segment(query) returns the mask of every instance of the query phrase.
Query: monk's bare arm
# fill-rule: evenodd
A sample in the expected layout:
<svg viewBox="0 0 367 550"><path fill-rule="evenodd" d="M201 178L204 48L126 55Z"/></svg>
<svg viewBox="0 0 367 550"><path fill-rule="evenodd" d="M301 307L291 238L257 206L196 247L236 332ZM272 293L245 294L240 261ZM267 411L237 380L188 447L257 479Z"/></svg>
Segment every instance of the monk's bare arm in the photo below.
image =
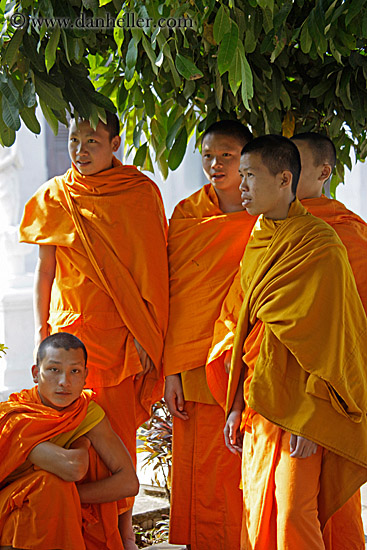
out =
<svg viewBox="0 0 367 550"><path fill-rule="evenodd" d="M143 370L135 376L137 380L143 376L153 371L155 367L153 362L150 357L144 349L136 339L134 337L134 343L138 353L141 365L142 365Z"/></svg>
<svg viewBox="0 0 367 550"><path fill-rule="evenodd" d="M139 488L139 484L131 458L126 448L119 437L112 429L107 417L104 417L102 421L88 432L87 436L98 454L110 471L112 475L104 479L92 482L84 483L77 485L78 490L81 502L88 503L95 503L112 502L124 498L137 495Z"/></svg>
<svg viewBox="0 0 367 550"><path fill-rule="evenodd" d="M167 404L170 413L174 416L183 420L187 420L189 418L188 414L184 409L184 398L181 378L180 374L174 374L166 376L165 381L165 387L164 398Z"/></svg>
<svg viewBox="0 0 367 550"><path fill-rule="evenodd" d="M35 346L37 348L41 341L48 336L48 329L47 322L49 315L51 291L52 286L55 275L56 261L55 255L56 247L51 245L39 245L39 257L35 273L34 292L34 309L35 331Z"/></svg>
<svg viewBox="0 0 367 550"><path fill-rule="evenodd" d="M81 480L85 475L88 469L89 461L88 451L90 444L89 438L81 437L71 445L74 448L66 449L48 441L40 443L32 450L28 456L29 461L40 468L56 475L66 481L75 482Z"/></svg>
<svg viewBox="0 0 367 550"><path fill-rule="evenodd" d="M233 454L242 453L242 435L240 431L240 427L242 415L245 405L243 395L243 388L245 372L245 369L242 370L235 396L231 410L228 416L224 430L225 443L227 447Z"/></svg>

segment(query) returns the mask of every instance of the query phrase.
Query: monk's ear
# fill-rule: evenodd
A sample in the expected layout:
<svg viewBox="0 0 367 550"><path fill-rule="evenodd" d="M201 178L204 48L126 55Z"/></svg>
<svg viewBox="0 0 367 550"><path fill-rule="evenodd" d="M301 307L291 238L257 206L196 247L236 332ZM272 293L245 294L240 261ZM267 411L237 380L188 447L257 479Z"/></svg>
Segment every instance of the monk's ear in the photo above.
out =
<svg viewBox="0 0 367 550"><path fill-rule="evenodd" d="M328 164L323 164L322 167L322 171L318 179L323 182L327 180L331 176L332 170L331 166Z"/></svg>
<svg viewBox="0 0 367 550"><path fill-rule="evenodd" d="M283 171L279 173L279 179L280 187L285 188L292 185L292 182L293 176L290 170L283 170Z"/></svg>
<svg viewBox="0 0 367 550"><path fill-rule="evenodd" d="M39 369L39 367L37 365L33 365L31 369L32 373L32 375L34 383L38 383Z"/></svg>
<svg viewBox="0 0 367 550"><path fill-rule="evenodd" d="M119 149L121 142L121 137L117 135L113 137L111 141L112 145L112 149L114 153L115 152Z"/></svg>

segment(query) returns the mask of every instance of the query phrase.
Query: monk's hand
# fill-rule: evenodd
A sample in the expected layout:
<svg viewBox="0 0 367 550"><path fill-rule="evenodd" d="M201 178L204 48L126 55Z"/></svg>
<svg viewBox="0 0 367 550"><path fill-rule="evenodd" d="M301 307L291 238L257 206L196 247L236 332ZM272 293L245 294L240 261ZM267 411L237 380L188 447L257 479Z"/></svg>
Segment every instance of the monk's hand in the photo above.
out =
<svg viewBox="0 0 367 550"><path fill-rule="evenodd" d="M224 359L224 365L225 371L228 375L229 374L231 365L232 353L232 349L230 349L226 351Z"/></svg>
<svg viewBox="0 0 367 550"><path fill-rule="evenodd" d="M242 414L242 411L238 410L232 410L229 415L224 429L224 435L225 443L228 449L234 454L242 454L243 437L240 431L240 427Z"/></svg>
<svg viewBox="0 0 367 550"><path fill-rule="evenodd" d="M134 342L136 347L143 370L139 373L136 376L136 380L137 380L143 376L153 371L154 369L154 364L153 362L147 353L137 340L134 337Z"/></svg>
<svg viewBox="0 0 367 550"><path fill-rule="evenodd" d="M290 441L290 456L293 458L305 458L309 457L317 452L318 445L315 443L301 436L296 436L298 435L291 434Z"/></svg>
<svg viewBox="0 0 367 550"><path fill-rule="evenodd" d="M187 412L184 409L184 398L182 385L181 378L180 374L174 374L168 375L165 379L165 387L164 398L168 408L171 415L184 420L188 420L189 417Z"/></svg>

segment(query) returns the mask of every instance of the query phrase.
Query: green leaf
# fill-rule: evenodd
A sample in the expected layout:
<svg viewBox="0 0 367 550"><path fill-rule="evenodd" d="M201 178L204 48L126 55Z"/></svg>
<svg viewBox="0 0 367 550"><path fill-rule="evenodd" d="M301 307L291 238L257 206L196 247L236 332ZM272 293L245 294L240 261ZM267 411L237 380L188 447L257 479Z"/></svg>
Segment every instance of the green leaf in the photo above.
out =
<svg viewBox="0 0 367 550"><path fill-rule="evenodd" d="M236 52L238 45L238 26L234 23L233 23L231 32L227 33L223 38L219 49L218 58L218 68L220 75L224 74L230 67Z"/></svg>
<svg viewBox="0 0 367 550"><path fill-rule="evenodd" d="M16 134L14 130L8 127L5 123L3 119L1 107L1 103L0 106L0 140L2 145L8 147L9 147L14 144Z"/></svg>
<svg viewBox="0 0 367 550"><path fill-rule="evenodd" d="M2 93L12 105L19 110L23 105L19 93L10 76L8 77L4 74L0 74L0 90Z"/></svg>
<svg viewBox="0 0 367 550"><path fill-rule="evenodd" d="M99 7L105 6L106 5L112 1L110 0L99 0Z"/></svg>
<svg viewBox="0 0 367 550"><path fill-rule="evenodd" d="M176 170L181 163L185 154L187 145L187 131L185 125L179 133L171 150L168 157L168 165L171 170Z"/></svg>
<svg viewBox="0 0 367 550"><path fill-rule="evenodd" d="M365 3L360 0L352 0L349 4L346 15L345 19L345 23L347 27L354 17L355 17L360 14L363 3Z"/></svg>
<svg viewBox="0 0 367 550"><path fill-rule="evenodd" d="M248 101L253 97L253 77L252 73L251 68L244 53L241 52L241 73L242 77L241 94L244 105L248 111L250 108Z"/></svg>
<svg viewBox="0 0 367 550"><path fill-rule="evenodd" d="M216 15L214 22L213 31L213 35L214 39L217 44L221 43L222 39L223 39L224 35L231 31L231 19L227 12L227 10L222 3Z"/></svg>
<svg viewBox="0 0 367 550"><path fill-rule="evenodd" d="M149 117L151 118L154 116L155 112L155 99L153 93L148 89L147 88L144 92L143 98L146 112Z"/></svg>
<svg viewBox="0 0 367 550"><path fill-rule="evenodd" d="M142 38L142 44L145 51L151 63L152 68L154 73L158 75L158 68L156 64L156 56L154 51L150 43L144 35Z"/></svg>
<svg viewBox="0 0 367 550"><path fill-rule="evenodd" d="M273 28L273 14L271 9L266 5L263 9L263 27L266 34L268 34Z"/></svg>
<svg viewBox="0 0 367 550"><path fill-rule="evenodd" d="M55 136L57 136L58 132L58 120L52 111L46 103L41 99L40 100L40 105L44 116Z"/></svg>
<svg viewBox="0 0 367 550"><path fill-rule="evenodd" d="M228 79L232 93L235 96L241 83L242 76L241 67L241 57L239 49L237 49L231 63L229 70Z"/></svg>
<svg viewBox="0 0 367 550"><path fill-rule="evenodd" d="M136 64L137 59L138 51L137 47L133 38L132 37L129 43L125 61L126 61L126 66L130 69L134 69Z"/></svg>
<svg viewBox="0 0 367 550"><path fill-rule="evenodd" d="M4 62L11 68L14 64L18 56L19 52L19 48L22 42L24 33L24 29L18 29L14 34L11 39L6 48L4 58Z"/></svg>
<svg viewBox="0 0 367 550"><path fill-rule="evenodd" d="M19 109L12 104L4 94L2 97L2 117L6 125L13 130L17 131L20 127Z"/></svg>
<svg viewBox="0 0 367 550"><path fill-rule="evenodd" d="M330 83L331 82L326 79L320 82L310 90L310 97L313 98L317 98L325 94L330 88Z"/></svg>
<svg viewBox="0 0 367 550"><path fill-rule="evenodd" d="M144 123L144 119L141 119L135 127L134 129L133 136L133 143L136 149L138 149L140 146L140 142L143 124Z"/></svg>
<svg viewBox="0 0 367 550"><path fill-rule="evenodd" d="M172 146L175 138L179 129L180 129L182 124L184 120L184 116L185 115L181 114L169 129L167 134L166 143L166 147L170 150Z"/></svg>
<svg viewBox="0 0 367 550"><path fill-rule="evenodd" d="M40 124L39 123L36 117L34 108L26 107L25 107L20 111L20 115L22 119L31 132L35 134L39 134L41 130Z"/></svg>
<svg viewBox="0 0 367 550"><path fill-rule="evenodd" d="M118 48L118 52L121 57L122 53L121 49L124 39L124 30L123 25L122 27L120 23L117 24L115 23L113 34L115 42ZM122 21L125 13L125 11L123 7L116 18L116 22L118 22Z"/></svg>
<svg viewBox="0 0 367 550"><path fill-rule="evenodd" d="M60 29L57 25L53 31L45 49L45 62L46 68L48 73L55 63L56 59L56 52L60 37Z"/></svg>
<svg viewBox="0 0 367 550"><path fill-rule="evenodd" d="M133 163L136 166L143 166L145 162L148 148L148 145L149 144L145 143L141 146L140 146L136 153L134 158Z"/></svg>
<svg viewBox="0 0 367 550"><path fill-rule="evenodd" d="M180 54L177 54L176 59L176 68L178 72L185 78L189 80L192 80L200 78L204 76L203 74L191 60L187 58Z"/></svg>
<svg viewBox="0 0 367 550"><path fill-rule="evenodd" d="M55 86L51 84L47 83L37 76L35 78L35 85L36 91L38 95L42 101L52 109L59 110L65 109L68 106L62 96L61 90Z"/></svg>

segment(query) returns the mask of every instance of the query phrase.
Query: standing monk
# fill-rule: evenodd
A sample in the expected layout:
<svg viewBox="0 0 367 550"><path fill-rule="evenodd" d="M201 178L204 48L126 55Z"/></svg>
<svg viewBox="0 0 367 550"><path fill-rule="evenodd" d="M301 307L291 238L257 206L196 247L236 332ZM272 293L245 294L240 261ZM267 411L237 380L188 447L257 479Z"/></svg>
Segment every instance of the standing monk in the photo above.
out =
<svg viewBox="0 0 367 550"><path fill-rule="evenodd" d="M367 376L365 372L367 323L344 246L331 228L324 222L310 215L295 197L300 168L298 149L288 140L279 136L263 136L244 148L240 166L243 207L252 215L261 215L246 249L242 265L241 280L244 296L235 337L227 402L228 415L225 431L226 445L236 453L242 446L240 424L244 432L243 447L243 472L244 510L241 548L257 550L320 550L325 548L322 531L329 518L344 505L367 478Z"/></svg>
<svg viewBox="0 0 367 550"><path fill-rule="evenodd" d="M107 122L100 122L94 130L88 121L72 119L69 129L69 150L72 166L64 175L46 182L27 203L21 226L21 241L39 244L39 258L35 278L35 307L36 345L50 334L66 330L85 342L89 358L89 371L88 384L96 393L98 402L106 412L113 428L123 441L136 462L136 428L150 415L150 405L162 396L161 358L168 315L168 270L166 252L166 223L161 197L157 186L133 166L123 166L114 154L120 146L119 123L117 116L107 112ZM131 520L133 501L131 497L119 503L119 526L125 550L136 550Z"/></svg>
<svg viewBox="0 0 367 550"><path fill-rule="evenodd" d="M164 355L164 372L166 377L165 398L173 418L173 454L170 538L171 543L185 544L192 550L233 550L239 547L242 507L240 485L240 460L226 449L222 433L225 422L224 412L213 397L208 387L205 374L205 363L212 336L214 323L219 314L221 305L236 272L255 219L248 215L242 208L239 188L240 180L238 172L241 150L252 137L248 129L236 120L215 122L205 133L202 140L202 160L204 172L210 183L177 205L170 221L168 242L170 275L170 315Z"/></svg>

